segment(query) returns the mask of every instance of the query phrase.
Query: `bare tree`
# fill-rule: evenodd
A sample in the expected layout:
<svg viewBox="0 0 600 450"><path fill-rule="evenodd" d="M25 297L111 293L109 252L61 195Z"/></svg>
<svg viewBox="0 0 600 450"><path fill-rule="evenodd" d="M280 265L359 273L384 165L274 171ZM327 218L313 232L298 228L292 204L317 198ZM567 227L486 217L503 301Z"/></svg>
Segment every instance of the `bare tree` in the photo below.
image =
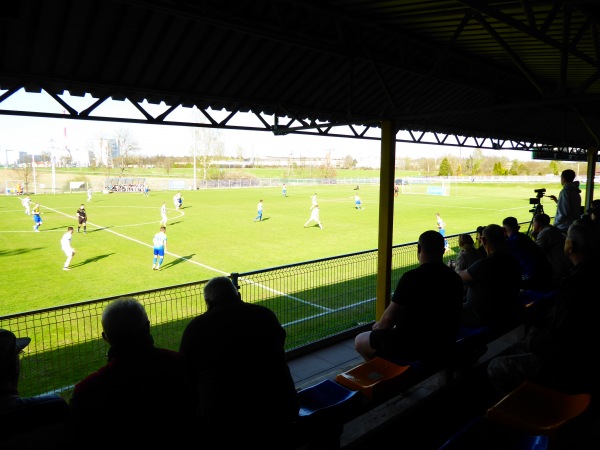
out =
<svg viewBox="0 0 600 450"><path fill-rule="evenodd" d="M236 157L239 161L243 161L244 160L243 151L244 151L243 147L238 145L236 152Z"/></svg>
<svg viewBox="0 0 600 450"><path fill-rule="evenodd" d="M196 161L201 167L203 171L203 181L207 180L210 167L214 164L215 161L224 157L224 144L221 138L221 134L219 130L213 128L195 127L192 131L193 135L192 148L192 152L196 159ZM199 123L203 123L199 111L195 120Z"/></svg>
<svg viewBox="0 0 600 450"><path fill-rule="evenodd" d="M326 150L325 161L320 167L319 170L321 177L326 178L335 178L337 175L337 171L333 165L331 159L331 149Z"/></svg>
<svg viewBox="0 0 600 450"><path fill-rule="evenodd" d="M17 167L13 169L14 174L17 179L23 183L24 191L25 193L29 192L29 184L32 180L33 176L33 170L31 162L26 162L21 164Z"/></svg>
<svg viewBox="0 0 600 450"><path fill-rule="evenodd" d="M351 169L356 167L357 165L357 160L350 155L346 155L343 160L343 168L346 169Z"/></svg>
<svg viewBox="0 0 600 450"><path fill-rule="evenodd" d="M140 150L138 142L133 137L128 129L121 128L116 132L115 139L119 154L117 160L121 178L123 177L124 173L129 166L137 162L136 152Z"/></svg>
<svg viewBox="0 0 600 450"><path fill-rule="evenodd" d="M45 150L41 152L41 162L46 163L50 163L51 161L52 155L50 151L46 150Z"/></svg>
<svg viewBox="0 0 600 450"><path fill-rule="evenodd" d="M166 158L165 156L161 162L161 166L164 170L166 175L170 176L173 166L174 162L174 158L167 156Z"/></svg>

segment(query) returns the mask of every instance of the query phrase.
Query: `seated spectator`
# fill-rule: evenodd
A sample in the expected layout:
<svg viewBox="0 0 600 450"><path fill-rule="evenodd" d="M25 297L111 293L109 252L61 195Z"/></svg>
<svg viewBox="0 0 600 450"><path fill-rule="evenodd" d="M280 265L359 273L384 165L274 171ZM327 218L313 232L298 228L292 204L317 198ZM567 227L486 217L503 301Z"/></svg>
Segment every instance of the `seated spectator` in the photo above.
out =
<svg viewBox="0 0 600 450"><path fill-rule="evenodd" d="M475 262L484 257L484 255L475 248L473 239L470 234L460 234L458 237L458 242L460 250L457 257L455 271L460 272L461 270L465 270L469 267ZM464 287L465 289L465 294L468 284Z"/></svg>
<svg viewBox="0 0 600 450"><path fill-rule="evenodd" d="M506 394L526 379L566 392L576 393L587 392L597 397L600 385L600 369L594 356L600 345L600 329L598 322L600 307L595 279L600 272L600 234L591 221L578 219L569 227L564 249L565 253L573 265L573 269L565 278L559 289L556 304L545 323L539 323L531 329L526 337L503 354L491 360L487 369L488 376L499 396Z"/></svg>
<svg viewBox="0 0 600 450"><path fill-rule="evenodd" d="M481 241L482 235L485 228L485 226L478 226L476 230L477 232L477 237L476 235L477 240L476 245L477 250L479 251L482 257L488 256L483 245Z"/></svg>
<svg viewBox="0 0 600 450"><path fill-rule="evenodd" d="M484 326L489 326L491 331L501 331L516 324L522 317L523 309L518 297L521 281L521 272L518 260L508 251L503 228L496 224L490 224L483 229L482 242L488 256L477 261L467 269L459 272L463 282L469 283L465 302L462 310L461 325L472 328L478 328Z"/></svg>
<svg viewBox="0 0 600 450"><path fill-rule="evenodd" d="M295 385L286 361L285 344L286 332L273 312L264 306L243 302L237 288L228 277L213 277L203 288L207 311L191 320L185 328L180 345L180 352L189 359L200 399L198 423L206 431L201 435L203 448L239 448L288 449L295 448L294 441L290 437L299 409Z"/></svg>
<svg viewBox="0 0 600 450"><path fill-rule="evenodd" d="M535 242L542 250L551 267L552 273L552 280L550 284L553 289L557 289L563 277L567 275L572 267L571 262L564 252L565 235L557 228L550 224L550 217L544 213L534 215L532 224L533 234L535 237Z"/></svg>
<svg viewBox="0 0 600 450"><path fill-rule="evenodd" d="M517 259L521 268L521 289L539 291L547 291L552 289L552 269L547 259L544 255L540 247L527 235L519 231L520 227L515 217L506 217L503 221L503 226L506 236L508 249Z"/></svg>
<svg viewBox="0 0 600 450"><path fill-rule="evenodd" d="M588 209L585 215L582 216L582 218L587 217L598 227L600 227L600 199L597 199L592 201L591 205Z"/></svg>
<svg viewBox="0 0 600 450"><path fill-rule="evenodd" d="M379 356L392 360L415 361L435 361L447 354L448 348L453 345L458 334L463 295L463 284L457 273L442 262L445 250L444 237L438 232L431 230L420 234L417 247L418 267L403 274L399 280L390 302L379 321L373 325L372 330L358 334L355 339L355 349L366 360Z"/></svg>
<svg viewBox="0 0 600 450"><path fill-rule="evenodd" d="M198 405L196 390L190 376L184 356L175 351L155 347L150 330L150 323L144 307L133 297L121 297L110 302L102 314L102 337L110 345L107 365L94 372L76 384L70 402L72 410L72 420L69 427L69 443L75 448L107 449L107 441L99 437L105 429L110 432L109 442L118 447L163 450L170 448L182 448L202 433L195 418Z"/></svg>
<svg viewBox="0 0 600 450"><path fill-rule="evenodd" d="M47 394L35 397L20 397L18 389L18 385L21 367L20 355L29 344L31 340L27 337L18 338L11 332L7 330L0 330L0 418L1 424L0 447L5 448L37 449L38 448L53 449L61 447L61 439L69 413L69 407L66 401L54 394Z"/></svg>

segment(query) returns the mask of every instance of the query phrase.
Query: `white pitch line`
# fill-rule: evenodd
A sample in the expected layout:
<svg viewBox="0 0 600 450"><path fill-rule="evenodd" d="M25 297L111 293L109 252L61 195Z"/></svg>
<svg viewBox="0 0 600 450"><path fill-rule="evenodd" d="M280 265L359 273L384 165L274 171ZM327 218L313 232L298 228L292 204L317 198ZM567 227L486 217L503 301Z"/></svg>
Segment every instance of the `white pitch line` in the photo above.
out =
<svg viewBox="0 0 600 450"><path fill-rule="evenodd" d="M323 309L327 311L333 311L332 309L306 301L301 299L279 291L271 288L260 283L258 283L244 277L239 278L273 293L284 296L288 298L292 299L305 304Z"/></svg>
<svg viewBox="0 0 600 450"><path fill-rule="evenodd" d="M362 305L363 304L371 302L376 300L376 298L370 298L372 299L367 299L360 302L355 303L336 309L330 309L326 312L305 317L301 319L287 323L281 325L284 326L288 326L308 321L318 317L322 317L330 312L336 312Z"/></svg>
<svg viewBox="0 0 600 450"><path fill-rule="evenodd" d="M131 241L150 248L153 248L153 245L138 240L115 231L108 227L104 227L99 225L92 222L87 222L96 227L100 230L111 233L118 236ZM184 257L167 251L166 254L170 255L177 259L185 261L199 266L204 268L221 274L228 275L228 273L192 260L188 259ZM52 208L44 207L47 209L70 218L73 218L74 216L68 214ZM182 211L180 216L182 216L186 214Z"/></svg>
<svg viewBox="0 0 600 450"><path fill-rule="evenodd" d="M259 283L251 281L251 280L244 278L245 280L270 292L313 306L322 308L327 310L327 308L305 301L301 299L284 293L273 289ZM222 271L213 267L191 260L182 256L167 251L166 254L170 255L179 260L185 261L226 276L230 274L229 272ZM88 222L92 225L96 227L100 230L106 231L123 238L147 247L153 248L153 246L145 242L140 241L136 239L117 232L105 227L100 226L92 222ZM43 207L58 214L73 218L73 216L49 207ZM180 211L182 216L186 214L182 211Z"/></svg>

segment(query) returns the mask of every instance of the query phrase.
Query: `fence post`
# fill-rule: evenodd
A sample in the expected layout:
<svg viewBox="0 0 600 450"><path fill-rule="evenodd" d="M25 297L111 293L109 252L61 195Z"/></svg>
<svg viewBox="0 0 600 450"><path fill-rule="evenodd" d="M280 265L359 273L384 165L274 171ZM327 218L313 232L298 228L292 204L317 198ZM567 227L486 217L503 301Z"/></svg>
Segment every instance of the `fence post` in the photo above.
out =
<svg viewBox="0 0 600 450"><path fill-rule="evenodd" d="M232 273L230 276L231 279L233 283L239 291L239 289L240 288L238 282L239 277L239 273Z"/></svg>

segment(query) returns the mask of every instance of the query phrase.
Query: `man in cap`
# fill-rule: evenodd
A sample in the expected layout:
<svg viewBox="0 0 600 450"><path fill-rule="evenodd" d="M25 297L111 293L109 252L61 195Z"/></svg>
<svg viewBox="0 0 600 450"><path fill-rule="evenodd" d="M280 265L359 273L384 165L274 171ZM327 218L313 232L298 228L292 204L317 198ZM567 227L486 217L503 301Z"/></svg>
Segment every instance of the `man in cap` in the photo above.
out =
<svg viewBox="0 0 600 450"><path fill-rule="evenodd" d="M58 430L65 425L69 412L69 407L65 400L54 394L49 394L33 397L19 397L18 384L21 369L20 356L23 351L32 341L29 337L18 338L9 330L0 329L0 419L2 423L2 432L0 436L0 447L7 448L12 445L13 439L23 445L23 441L31 444L31 448L36 448L36 443L41 447L50 448L53 440L59 440L60 433L44 433L38 437L34 432L42 427L46 428L55 426Z"/></svg>
<svg viewBox="0 0 600 450"><path fill-rule="evenodd" d="M19 355L30 342L30 338L26 337L18 338L11 332L7 330L0 330L0 398L2 399L0 405L4 406L8 406L8 398L11 404L17 403L18 395L17 385L20 372L20 362Z"/></svg>

